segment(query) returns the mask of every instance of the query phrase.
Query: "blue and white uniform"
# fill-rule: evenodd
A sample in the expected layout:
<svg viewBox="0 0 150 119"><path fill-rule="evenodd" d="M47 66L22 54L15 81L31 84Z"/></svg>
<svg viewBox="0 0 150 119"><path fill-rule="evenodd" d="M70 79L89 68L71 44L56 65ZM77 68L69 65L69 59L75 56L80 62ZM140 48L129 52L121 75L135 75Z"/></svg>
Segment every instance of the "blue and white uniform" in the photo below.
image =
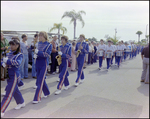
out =
<svg viewBox="0 0 150 119"><path fill-rule="evenodd" d="M122 56L117 56L118 67L119 65L120 67L120 61L121 63ZM122 45L118 45L117 47L117 51L118 50L123 52L124 48L123 49Z"/></svg>
<svg viewBox="0 0 150 119"><path fill-rule="evenodd" d="M111 45L113 46L113 52L111 60L111 66L113 63L113 59L115 55L116 47L115 45Z"/></svg>
<svg viewBox="0 0 150 119"><path fill-rule="evenodd" d="M13 53L15 52L13 51L10 50L10 51L7 56L8 56L8 59L6 63L8 70L9 79L7 79L7 85L5 90L6 92L6 94L3 99L1 103L1 112L4 113L10 102L12 98L13 96L17 104L21 104L24 103L24 100L20 91L19 90L17 85L21 78L19 68L22 62L23 58L23 54L21 53L19 53L15 55ZM1 65L3 62L4 61L1 61Z"/></svg>
<svg viewBox="0 0 150 119"><path fill-rule="evenodd" d="M107 45L105 51L106 52L111 52L111 55L113 53L114 49L112 45L108 46L110 45ZM106 58L107 65L107 69L109 69L111 61L111 58ZM111 51L108 51L109 50Z"/></svg>
<svg viewBox="0 0 150 119"><path fill-rule="evenodd" d="M41 42L38 42L38 50L39 50L37 54L36 64L37 74L37 78L36 83L37 87L34 98L33 102L34 101L41 101L41 97L42 91L42 89L45 96L46 96L50 94L50 92L45 80L46 78L47 69L48 61L47 59L49 58L52 50L52 44L51 44L48 42L47 41L43 42L39 41Z"/></svg>
<svg viewBox="0 0 150 119"><path fill-rule="evenodd" d="M101 68L102 67L102 62L103 62L104 53L105 53L106 45L104 44L102 45L102 44L99 44L99 46L98 46L97 55L99 57L99 68ZM100 56L99 49L100 51L103 51L103 56ZM100 49L101 49L101 50Z"/></svg>
<svg viewBox="0 0 150 119"><path fill-rule="evenodd" d="M79 83L80 78L82 81L84 78L84 74L83 69L85 58L85 54L88 54L89 50L89 46L86 42L82 42L82 44L83 49L81 49L81 52L77 58L78 71L77 80L76 78L76 83ZM75 52L77 52L81 43L81 42L78 42L76 45Z"/></svg>
<svg viewBox="0 0 150 119"><path fill-rule="evenodd" d="M121 46L122 46L123 52L122 50L121 62L123 61L124 57L124 51L126 47L123 43Z"/></svg>
<svg viewBox="0 0 150 119"><path fill-rule="evenodd" d="M61 90L62 87L64 83L65 87L69 85L68 76L69 76L68 67L68 60L71 56L71 45L67 44L63 45L65 46L61 45L60 48L61 53L62 51L61 60L62 58L62 62L59 67L60 72L59 76L60 80L57 86L57 89L60 90ZM58 48L57 49L58 51Z"/></svg>

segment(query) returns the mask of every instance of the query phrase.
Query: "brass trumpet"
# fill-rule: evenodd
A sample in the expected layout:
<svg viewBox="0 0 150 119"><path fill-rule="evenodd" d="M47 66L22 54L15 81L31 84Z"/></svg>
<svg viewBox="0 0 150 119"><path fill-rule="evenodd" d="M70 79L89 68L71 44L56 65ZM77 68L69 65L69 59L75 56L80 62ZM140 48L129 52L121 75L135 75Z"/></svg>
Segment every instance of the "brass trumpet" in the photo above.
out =
<svg viewBox="0 0 150 119"><path fill-rule="evenodd" d="M57 55L56 58L59 66L62 62L61 57L61 56L62 55ZM60 50L60 44L58 47L58 53Z"/></svg>

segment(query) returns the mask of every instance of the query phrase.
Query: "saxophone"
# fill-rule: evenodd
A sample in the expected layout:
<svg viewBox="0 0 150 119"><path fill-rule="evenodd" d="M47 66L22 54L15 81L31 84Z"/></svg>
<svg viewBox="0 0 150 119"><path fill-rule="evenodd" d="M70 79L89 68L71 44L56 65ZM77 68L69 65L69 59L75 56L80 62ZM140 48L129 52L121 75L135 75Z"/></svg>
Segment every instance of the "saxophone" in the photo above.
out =
<svg viewBox="0 0 150 119"><path fill-rule="evenodd" d="M61 56L62 55L57 55L56 58L59 66L62 62L61 57ZM60 44L58 47L58 53L60 50Z"/></svg>
<svg viewBox="0 0 150 119"><path fill-rule="evenodd" d="M77 52L77 58L81 52L82 51L78 49ZM81 41L80 48L82 46L82 42Z"/></svg>

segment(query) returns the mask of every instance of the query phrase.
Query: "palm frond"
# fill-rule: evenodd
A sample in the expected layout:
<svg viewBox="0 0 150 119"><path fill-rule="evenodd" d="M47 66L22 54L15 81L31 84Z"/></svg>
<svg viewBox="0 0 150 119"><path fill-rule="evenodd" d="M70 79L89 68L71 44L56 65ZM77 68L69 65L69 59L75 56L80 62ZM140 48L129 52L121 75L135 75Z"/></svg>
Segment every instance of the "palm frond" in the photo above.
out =
<svg viewBox="0 0 150 119"><path fill-rule="evenodd" d="M73 12L65 12L62 17L61 19L65 18L63 17L68 17L73 18L74 16L73 17Z"/></svg>
<svg viewBox="0 0 150 119"><path fill-rule="evenodd" d="M76 20L72 18L70 22L70 24Z"/></svg>
<svg viewBox="0 0 150 119"><path fill-rule="evenodd" d="M49 32L53 32L51 31L58 29L57 27L52 27Z"/></svg>
<svg viewBox="0 0 150 119"><path fill-rule="evenodd" d="M82 10L77 13L79 14L85 14L86 16L86 12Z"/></svg>
<svg viewBox="0 0 150 119"><path fill-rule="evenodd" d="M64 27L60 28L61 31L63 31L63 34L67 32L67 29Z"/></svg>
<svg viewBox="0 0 150 119"><path fill-rule="evenodd" d="M83 20L81 15L79 14L77 18L82 24L82 28L83 28L85 24L84 20Z"/></svg>

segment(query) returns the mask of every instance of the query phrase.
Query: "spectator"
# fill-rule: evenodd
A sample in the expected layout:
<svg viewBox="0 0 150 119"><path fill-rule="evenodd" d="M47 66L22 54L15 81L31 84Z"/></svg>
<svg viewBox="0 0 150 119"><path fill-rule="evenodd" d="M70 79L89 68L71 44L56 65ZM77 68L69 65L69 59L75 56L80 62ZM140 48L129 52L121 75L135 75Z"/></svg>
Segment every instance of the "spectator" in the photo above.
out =
<svg viewBox="0 0 150 119"><path fill-rule="evenodd" d="M27 79L28 77L28 47L29 49L27 42L27 35L23 34L21 38L22 38L22 41L20 43L21 51L23 54L23 59L22 63L20 67L21 75L21 79L24 80L22 79Z"/></svg>
<svg viewBox="0 0 150 119"><path fill-rule="evenodd" d="M6 48L10 45L9 44L7 39L3 37L3 33L1 31L1 60L3 58L2 53L4 51L8 49ZM4 81L6 77L7 70L6 66L5 68L1 67L1 80Z"/></svg>
<svg viewBox="0 0 150 119"><path fill-rule="evenodd" d="M72 45L72 49L71 56L72 58L71 71L75 71L76 69L75 70L76 66L76 57L75 50L76 42L73 42Z"/></svg>
<svg viewBox="0 0 150 119"><path fill-rule="evenodd" d="M38 34L35 34L34 36L34 40L33 40L31 45L32 53L32 77L36 79L37 78L36 73L35 59L33 58L35 50L38 46Z"/></svg>
<svg viewBox="0 0 150 119"><path fill-rule="evenodd" d="M141 53L141 55L143 62L143 69L141 77L141 82L145 82L145 84L149 84L149 44L148 42L148 46L143 49Z"/></svg>
<svg viewBox="0 0 150 119"><path fill-rule="evenodd" d="M54 76L56 72L57 62L56 56L58 55L56 48L57 48L57 41L56 43L57 39L57 36L54 36L52 42L51 40L52 47L51 60L52 64L51 65L51 71L50 71Z"/></svg>

